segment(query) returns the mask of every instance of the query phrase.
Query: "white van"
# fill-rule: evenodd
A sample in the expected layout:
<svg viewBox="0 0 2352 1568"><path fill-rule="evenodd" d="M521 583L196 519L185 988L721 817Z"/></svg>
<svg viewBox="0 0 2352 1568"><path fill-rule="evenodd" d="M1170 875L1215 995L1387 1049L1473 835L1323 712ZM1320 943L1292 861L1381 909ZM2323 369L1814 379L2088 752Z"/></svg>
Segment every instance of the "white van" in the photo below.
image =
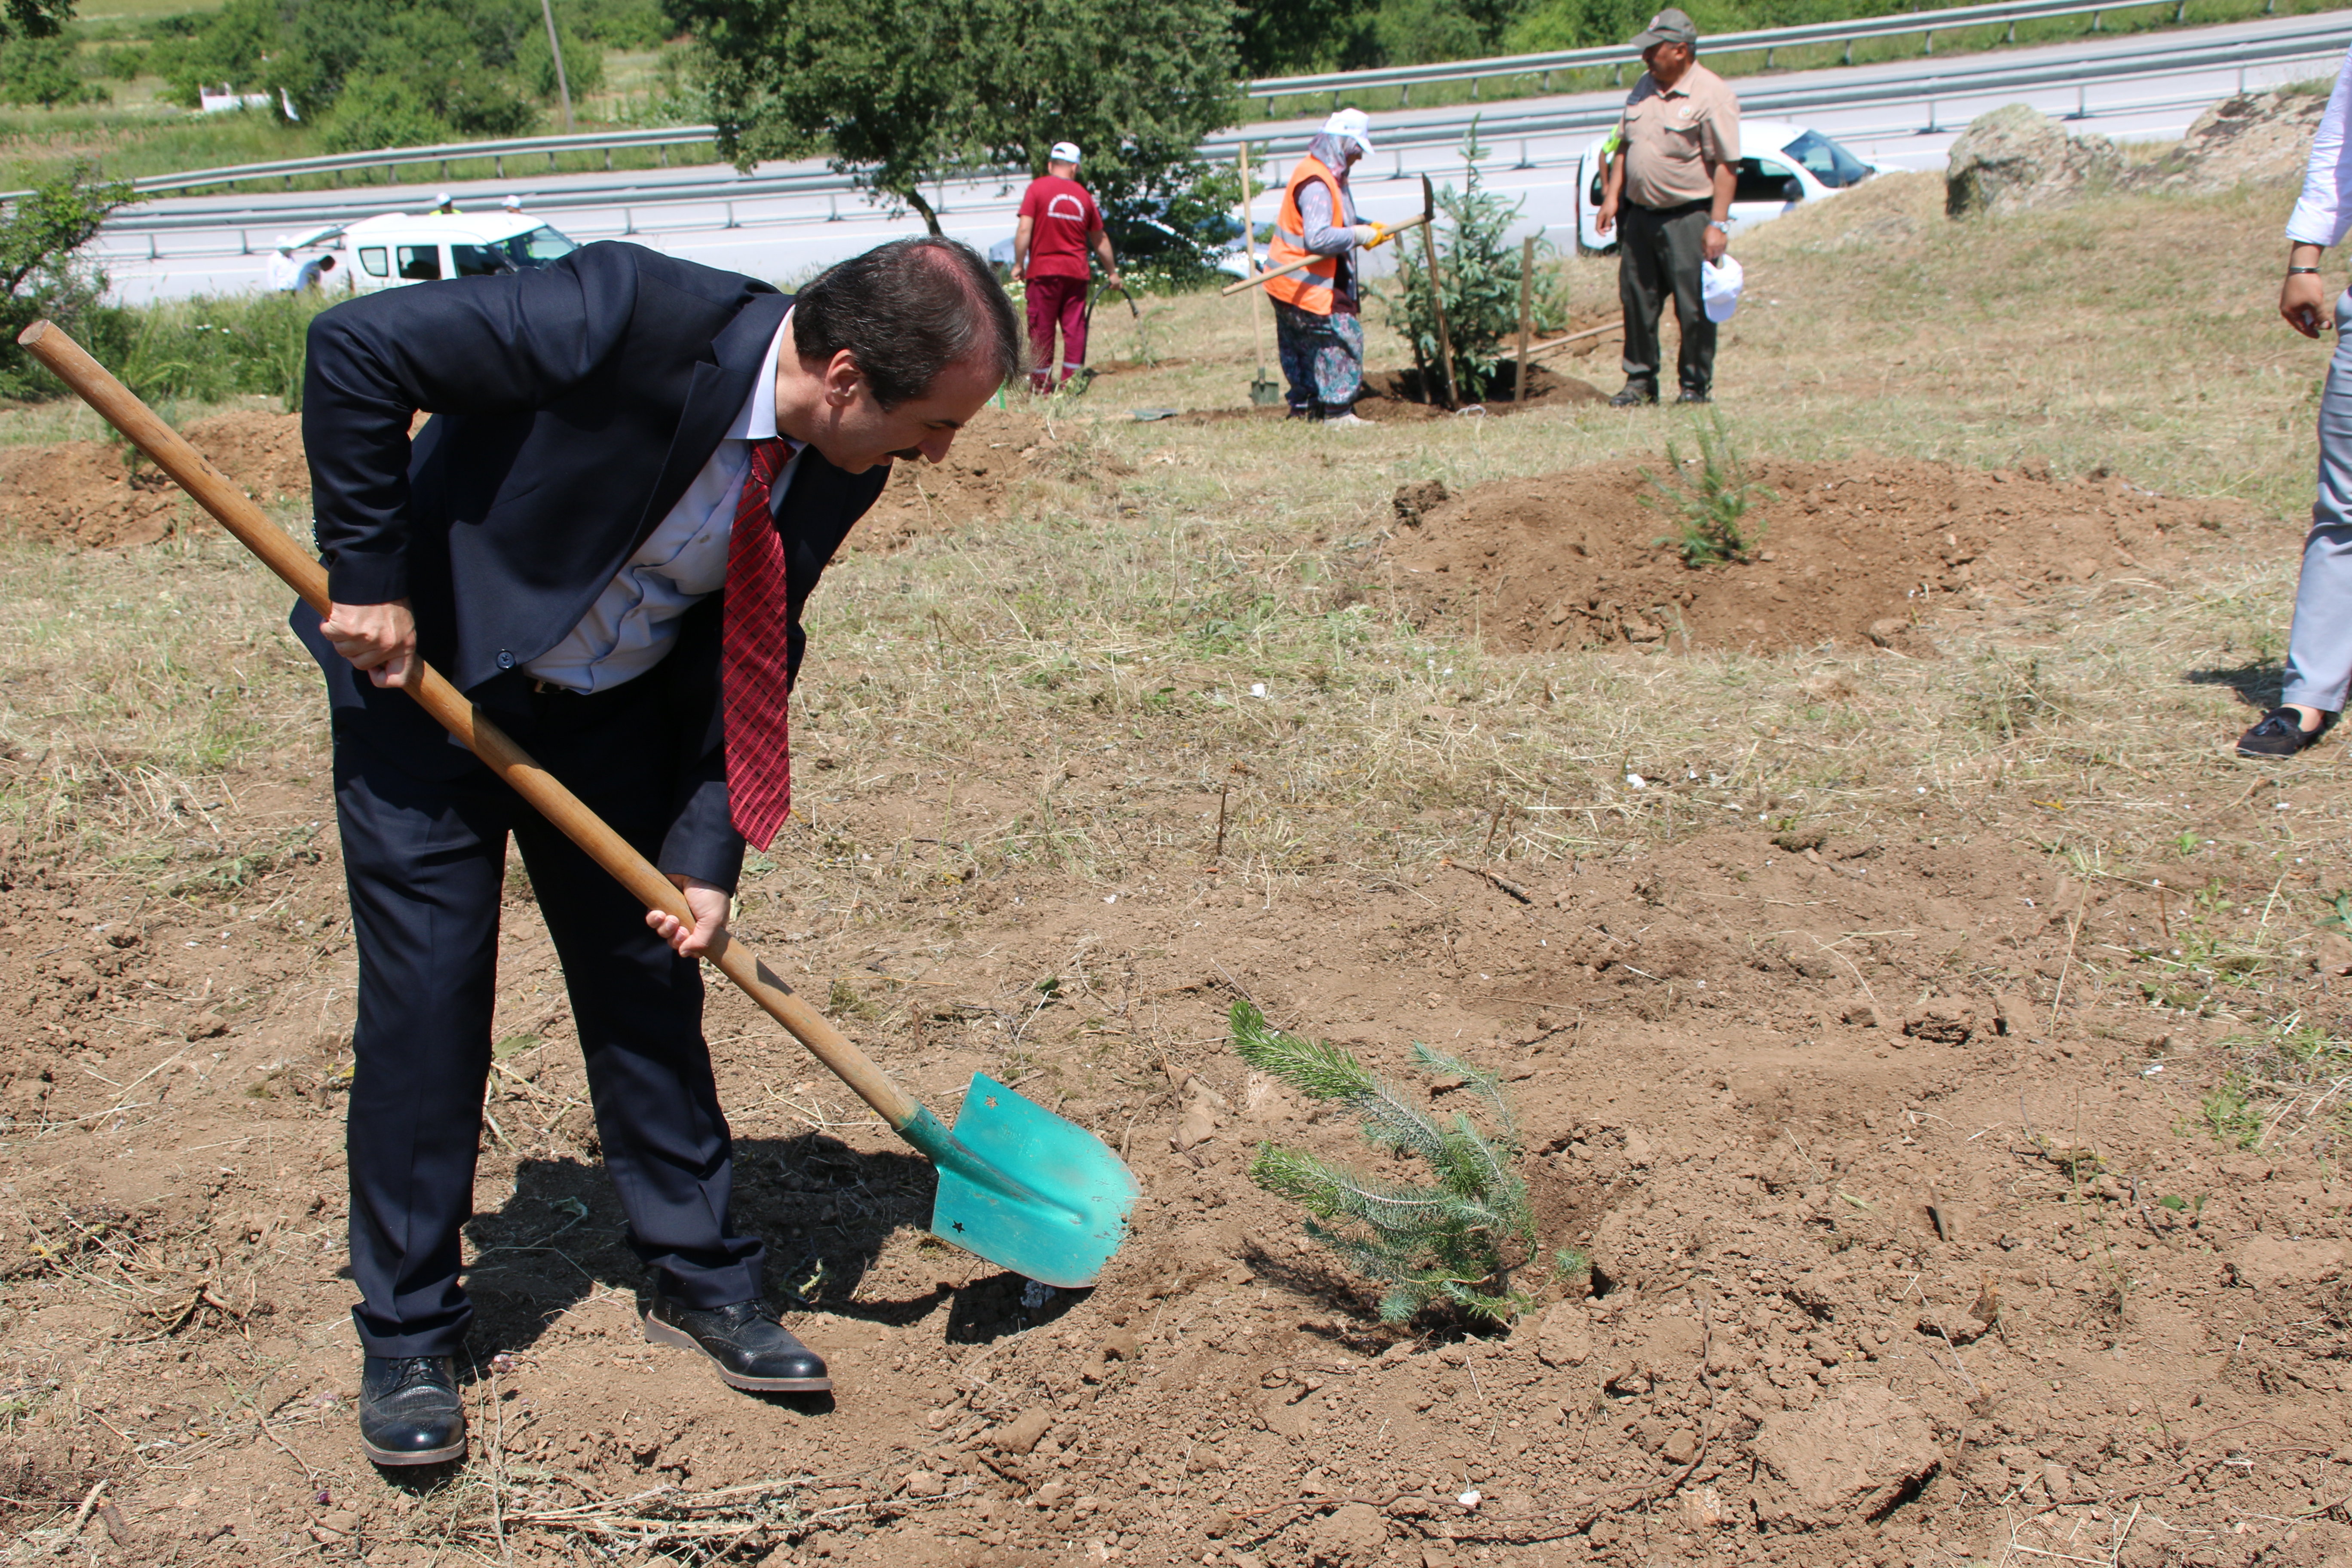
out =
<svg viewBox="0 0 2352 1568"><path fill-rule="evenodd" d="M1880 170L1819 132L1787 122L1743 120L1740 126L1741 158L1727 229L1734 240L1746 229L1794 210L1801 202L1822 199L1859 184ZM1593 225L1602 197L1601 149L1609 138L1594 140L1578 158L1576 184L1578 244L1583 255L1606 255L1615 249L1615 235L1602 236Z"/></svg>
<svg viewBox="0 0 2352 1568"><path fill-rule="evenodd" d="M349 275L357 292L367 292L416 282L541 268L578 248L573 241L537 218L504 210L476 213L387 214L350 224L340 237L352 258Z"/></svg>

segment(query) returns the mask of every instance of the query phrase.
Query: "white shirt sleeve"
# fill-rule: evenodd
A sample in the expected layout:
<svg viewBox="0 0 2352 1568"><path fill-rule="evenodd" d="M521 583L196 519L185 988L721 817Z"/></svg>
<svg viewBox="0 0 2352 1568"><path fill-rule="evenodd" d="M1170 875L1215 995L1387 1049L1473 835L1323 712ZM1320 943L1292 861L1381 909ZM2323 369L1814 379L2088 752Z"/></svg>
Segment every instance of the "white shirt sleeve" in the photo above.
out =
<svg viewBox="0 0 2352 1568"><path fill-rule="evenodd" d="M2339 243L2352 225L2352 144L2347 144L2347 117L2352 114L2352 49L2347 51L2311 147L2302 193L2285 230L2289 242L2330 247Z"/></svg>

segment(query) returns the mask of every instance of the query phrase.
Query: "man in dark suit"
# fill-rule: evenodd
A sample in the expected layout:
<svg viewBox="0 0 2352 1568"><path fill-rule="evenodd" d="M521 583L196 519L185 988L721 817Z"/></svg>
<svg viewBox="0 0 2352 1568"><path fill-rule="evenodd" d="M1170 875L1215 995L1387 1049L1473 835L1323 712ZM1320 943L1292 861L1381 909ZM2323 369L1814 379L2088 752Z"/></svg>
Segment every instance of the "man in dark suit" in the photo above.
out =
<svg viewBox="0 0 2352 1568"><path fill-rule="evenodd" d="M730 1226L730 1144L702 1033L698 959L723 929L746 838L764 847L789 809L785 699L803 650L801 609L837 545L883 488L893 458L943 458L956 432L1019 367L1016 319L983 260L954 241L898 241L831 269L799 295L624 244L594 244L540 270L426 284L366 296L320 315L310 331L303 425L331 612L293 616L326 674L333 719L336 798L361 972L348 1136L354 1319L366 1358L360 1413L363 1447L379 1464L424 1464L463 1456L467 1434L453 1365L472 1313L458 1278L490 1051L498 910L510 833L562 962L605 1159L653 1283L646 1337L701 1353L737 1388L806 1392L830 1388L825 1367L762 1303L761 1243ZM431 722L407 695L428 659L682 889L695 924L650 913Z"/></svg>

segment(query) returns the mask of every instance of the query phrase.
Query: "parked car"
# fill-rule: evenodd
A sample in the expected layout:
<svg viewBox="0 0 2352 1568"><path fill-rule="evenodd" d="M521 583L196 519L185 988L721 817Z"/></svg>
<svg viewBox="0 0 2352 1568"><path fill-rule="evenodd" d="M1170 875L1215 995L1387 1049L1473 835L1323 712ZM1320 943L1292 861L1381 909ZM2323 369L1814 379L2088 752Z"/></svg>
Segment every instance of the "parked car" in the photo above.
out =
<svg viewBox="0 0 2352 1568"><path fill-rule="evenodd" d="M1802 202L1825 199L1859 184L1880 170L1821 132L1788 122L1744 120L1740 125L1741 157L1727 228L1735 239L1745 230L1793 210ZM1615 249L1615 235L1601 236L1593 225L1602 197L1601 150L1607 137L1590 143L1577 160L1577 228L1580 249L1586 255L1609 254Z"/></svg>
<svg viewBox="0 0 2352 1568"><path fill-rule="evenodd" d="M489 211L476 213L387 214L350 224L340 236L356 259L349 273L355 289L362 293L422 281L541 268L579 247L573 241L536 217L509 212Z"/></svg>

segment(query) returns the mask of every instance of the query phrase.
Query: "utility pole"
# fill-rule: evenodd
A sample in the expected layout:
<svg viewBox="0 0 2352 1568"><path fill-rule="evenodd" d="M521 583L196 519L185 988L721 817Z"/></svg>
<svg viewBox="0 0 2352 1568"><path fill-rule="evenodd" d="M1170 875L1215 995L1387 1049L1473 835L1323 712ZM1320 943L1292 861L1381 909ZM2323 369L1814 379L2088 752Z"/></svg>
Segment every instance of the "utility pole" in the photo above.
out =
<svg viewBox="0 0 2352 1568"><path fill-rule="evenodd" d="M542 11L557 78L562 108L564 131L568 133L574 132L574 121L564 63L551 7L551 0L541 0Z"/></svg>

